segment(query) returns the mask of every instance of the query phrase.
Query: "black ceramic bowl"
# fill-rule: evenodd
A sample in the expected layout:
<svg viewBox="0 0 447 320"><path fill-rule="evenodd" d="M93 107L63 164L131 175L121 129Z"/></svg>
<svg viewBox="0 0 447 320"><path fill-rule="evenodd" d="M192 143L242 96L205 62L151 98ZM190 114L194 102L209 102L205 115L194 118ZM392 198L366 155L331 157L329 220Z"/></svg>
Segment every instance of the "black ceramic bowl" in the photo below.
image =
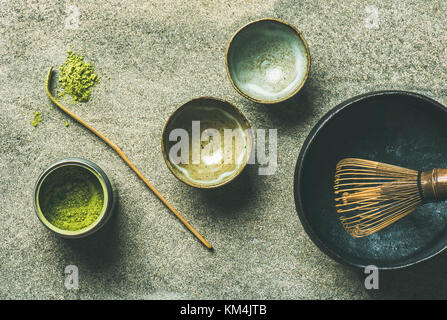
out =
<svg viewBox="0 0 447 320"><path fill-rule="evenodd" d="M427 259L440 252L447 246L447 202L425 204L409 215L390 226L372 235L362 238L353 238L343 228L334 207L333 183L336 163L340 160L347 157L363 158L419 170L427 170L433 168L447 168L447 110L444 106L429 98L415 93L396 91L386 91L365 94L346 101L327 113L312 130L303 146L296 166L294 191L296 206L300 220L310 237L320 249L333 259L348 265L362 268L368 265L374 265L381 269L395 269L405 267Z"/></svg>

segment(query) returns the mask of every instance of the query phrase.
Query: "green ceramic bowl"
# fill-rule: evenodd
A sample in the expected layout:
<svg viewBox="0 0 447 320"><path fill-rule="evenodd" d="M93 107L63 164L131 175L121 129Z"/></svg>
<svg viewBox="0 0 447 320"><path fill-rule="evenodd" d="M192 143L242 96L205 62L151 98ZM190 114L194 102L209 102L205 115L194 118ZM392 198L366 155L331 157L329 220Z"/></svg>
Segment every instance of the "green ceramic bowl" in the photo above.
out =
<svg viewBox="0 0 447 320"><path fill-rule="evenodd" d="M107 176L101 168L94 163L88 160L80 158L70 158L57 161L44 170L37 180L34 190L34 208L37 216L42 223L46 227L51 231L60 236L66 238L79 238L87 236L99 230L108 220L111 217L114 204L114 195L111 183ZM48 183L55 177L61 175L73 175L85 177L85 175L91 175L97 179L96 187L103 192L103 207L95 221L83 228L75 231L67 230L62 229L54 225L47 219L45 209L42 203L42 196Z"/></svg>
<svg viewBox="0 0 447 320"><path fill-rule="evenodd" d="M191 186L199 188L212 188L224 185L236 178L245 167L251 154L253 138L248 121L236 107L226 101L209 97L202 97L191 100L176 110L169 118L163 130L162 137L162 152L166 163L171 172L181 181ZM178 148L183 145L183 149Z"/></svg>
<svg viewBox="0 0 447 320"><path fill-rule="evenodd" d="M310 54L308 46L303 36L296 28L285 22L277 19L268 18L251 22L237 31L230 41L226 53L226 61L227 73L233 86L241 95L255 102L269 104L281 102L294 96L303 86L308 76L310 69Z"/></svg>

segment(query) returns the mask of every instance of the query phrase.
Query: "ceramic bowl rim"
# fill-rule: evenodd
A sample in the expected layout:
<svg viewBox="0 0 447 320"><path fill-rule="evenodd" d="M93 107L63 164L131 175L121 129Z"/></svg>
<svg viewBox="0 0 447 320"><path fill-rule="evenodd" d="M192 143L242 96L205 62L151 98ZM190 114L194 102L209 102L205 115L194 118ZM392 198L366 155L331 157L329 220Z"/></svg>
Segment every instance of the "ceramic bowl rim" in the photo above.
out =
<svg viewBox="0 0 447 320"><path fill-rule="evenodd" d="M165 148L165 135L168 125L172 119L175 114L188 105L197 101L209 100L213 100L227 105L233 109L240 116L244 123L246 127L245 129L251 129L251 126L244 114L233 104L225 100L218 98L210 96L202 96L200 97L192 98L173 111L168 118L162 130L161 139L161 147L164 160L167 166L173 175L179 180L187 185L197 188L202 189L211 189L220 187L229 183L235 179L239 176L246 166L253 150L253 139L252 134L247 135L248 139L247 150L248 150L246 160L240 167L234 175L229 179L220 183L211 185L207 185L197 184L184 178L183 175L179 175L172 165L168 158Z"/></svg>
<svg viewBox="0 0 447 320"><path fill-rule="evenodd" d="M308 44L303 35L301 31L291 24L283 20L275 18L269 17L254 20L247 23L241 27L233 34L228 43L225 53L225 60L226 72L229 79L233 87L239 94L248 99L254 102L264 104L275 104L286 101L296 95L304 86L307 81L310 72L311 66L311 57L310 50ZM255 98L243 92L234 82L229 69L229 52L234 39L239 33L249 26L257 23L264 22L269 21L281 24L286 26L292 29L298 36L304 45L306 52L307 60L305 76L297 87L290 93L286 96L280 99L276 100L264 100Z"/></svg>

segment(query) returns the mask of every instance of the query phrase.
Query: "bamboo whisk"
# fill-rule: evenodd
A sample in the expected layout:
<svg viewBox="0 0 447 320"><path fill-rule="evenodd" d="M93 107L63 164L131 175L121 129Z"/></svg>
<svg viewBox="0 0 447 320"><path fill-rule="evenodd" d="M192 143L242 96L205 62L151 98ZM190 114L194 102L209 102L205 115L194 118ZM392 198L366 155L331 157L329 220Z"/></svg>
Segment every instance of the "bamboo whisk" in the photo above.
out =
<svg viewBox="0 0 447 320"><path fill-rule="evenodd" d="M335 198L335 207L340 215L339 219L347 232L354 237L361 237L370 235L386 227L414 211L417 207L426 202L433 202L447 199L447 169L435 169L423 172L392 165L367 160L352 158L346 158L337 163L334 186Z"/></svg>

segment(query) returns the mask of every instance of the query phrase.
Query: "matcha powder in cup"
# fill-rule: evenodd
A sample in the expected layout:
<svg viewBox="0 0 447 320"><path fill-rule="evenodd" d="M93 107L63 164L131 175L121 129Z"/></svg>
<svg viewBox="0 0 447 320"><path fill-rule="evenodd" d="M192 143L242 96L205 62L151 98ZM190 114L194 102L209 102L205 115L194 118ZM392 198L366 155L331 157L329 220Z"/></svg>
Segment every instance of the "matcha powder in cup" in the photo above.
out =
<svg viewBox="0 0 447 320"><path fill-rule="evenodd" d="M34 207L36 215L46 228L64 238L81 238L94 233L103 227L113 214L116 196L111 183L104 171L96 164L86 159L73 157L56 161L44 170L37 179L34 190Z"/></svg>
<svg viewBox="0 0 447 320"><path fill-rule="evenodd" d="M66 166L59 169L45 179L40 189L39 200L40 209L47 220L54 226L63 230L72 231L80 230L88 227L98 219L104 207L104 192L98 178L91 172L87 169L77 166Z"/></svg>

